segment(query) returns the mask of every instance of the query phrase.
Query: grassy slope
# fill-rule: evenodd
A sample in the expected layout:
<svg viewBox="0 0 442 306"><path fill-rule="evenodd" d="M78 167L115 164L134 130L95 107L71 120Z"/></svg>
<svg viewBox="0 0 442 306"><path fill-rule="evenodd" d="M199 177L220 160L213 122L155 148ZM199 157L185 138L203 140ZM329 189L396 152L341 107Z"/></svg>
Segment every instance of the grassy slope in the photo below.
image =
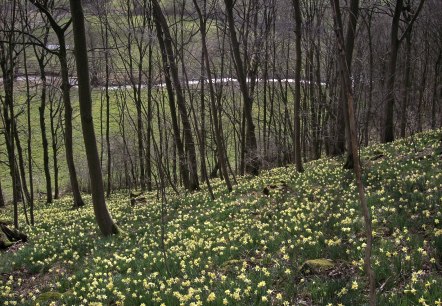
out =
<svg viewBox="0 0 442 306"><path fill-rule="evenodd" d="M149 194L147 203L131 208L126 195L114 195L108 203L114 217L125 231L125 235L105 239L99 238L88 196L88 207L77 211L70 210L70 200L66 198L50 206L40 205L36 213L37 227L25 229L31 241L14 252L0 253L0 275L4 281L0 287L0 305L16 300L20 304L32 304L34 299L41 302L62 299L65 304L119 303L124 301L124 305L153 304L178 305L180 300L183 304L243 305L292 304L304 302L315 305L337 304L358 305L365 303L365 283L362 270L363 246L363 227L351 172L342 169L342 159L323 159L306 164L306 173L298 175L292 167L274 169L254 178L241 178L233 193L227 194L221 181L214 181L217 200L210 201L205 191L179 197L169 196L165 229L165 253L161 246L160 204L154 194ZM441 276L442 252L442 180L440 146L440 130L397 141L393 144L372 146L363 152L363 158L368 199L373 215L375 242L373 259L379 291L379 305L434 305L442 297ZM310 273L300 267L307 259L330 258L338 264L330 270ZM272 191L268 197L262 194L263 186L285 181L289 187L282 191ZM382 152L384 156L376 160L370 160ZM12 213L8 210L1 215L9 217Z"/></svg>
<svg viewBox="0 0 442 306"><path fill-rule="evenodd" d="M34 190L45 193L45 179L43 165L43 152L39 116L40 97L36 96L31 102L32 154L33 164ZM79 110L78 94L76 89L72 89L71 93L73 109L73 131L74 153L75 162L81 183L87 184L87 175L86 162ZM103 165L106 165L106 145L105 141L106 123L106 103L103 90L96 88L92 91L93 99L93 111L95 131L99 149L103 146L104 152L103 156L104 160ZM120 91L112 90L110 94L110 133L112 154L121 155L121 151L113 146L118 145L122 148L119 118L121 103ZM125 125L126 140L128 141L129 146L133 146L133 157L135 161L137 152L135 133L132 122L129 116L136 122L136 113L135 104L132 98L132 90L128 89L125 93L129 112L126 112ZM59 182L62 193L70 187L67 165L66 166L62 129L58 133L60 149L58 153L59 161ZM9 173L9 169L6 163L0 163L1 182L8 201L12 195L11 186L12 182ZM52 188L54 188L53 154L51 143L49 105L45 113L46 132L49 145L49 153ZM21 143L24 153L24 157L27 162L27 114L19 116L20 136ZM234 160L234 144L232 122L224 115L223 124L225 133L230 135L228 141L230 160ZM157 110L155 101L161 101L161 95L166 95L166 92L155 88L153 92L154 103L153 108L154 114L153 131L157 141L159 132L156 117ZM257 101L254 110L255 122L263 119L262 101ZM26 110L24 93L16 93L16 100ZM224 102L225 108L232 112L232 107L238 107L230 100ZM210 117L208 111L209 106L207 99L206 110L206 126ZM142 89L143 102L147 101L147 89ZM6 158L6 146L0 143L0 152L4 152ZM199 97L194 97L194 103L199 104ZM293 95L289 94L288 98L290 106ZM166 116L169 112L166 98ZM103 102L103 113L101 118L100 110ZM197 116L200 116L199 106L197 106ZM231 90L229 83L225 90ZM170 125L164 130L171 131ZM237 100L240 94L236 92ZM257 103L261 103L261 107L258 107ZM103 133L103 139L99 136ZM206 142L210 141L208 136ZM146 121L143 126L146 127Z"/></svg>

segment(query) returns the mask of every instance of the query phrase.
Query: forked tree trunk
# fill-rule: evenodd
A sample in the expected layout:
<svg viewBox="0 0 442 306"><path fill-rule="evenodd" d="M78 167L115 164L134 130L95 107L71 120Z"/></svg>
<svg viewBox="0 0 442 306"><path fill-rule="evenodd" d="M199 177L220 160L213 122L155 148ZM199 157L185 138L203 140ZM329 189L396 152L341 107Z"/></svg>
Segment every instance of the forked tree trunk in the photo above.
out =
<svg viewBox="0 0 442 306"><path fill-rule="evenodd" d="M45 15L57 37L59 48L57 54L60 64L61 79L62 83L61 87L65 111L64 115L65 123L65 151L71 187L74 200L73 206L78 208L84 205L80 192L73 156L72 123L72 109L70 95L69 70L68 67L65 34L66 31L70 25L70 21L68 22L62 27L56 22L48 8L48 7L35 0L28 0L38 8L41 13Z"/></svg>
<svg viewBox="0 0 442 306"><path fill-rule="evenodd" d="M87 50L84 21L84 16L81 1L70 0L70 4L72 17L74 38L76 63L79 91L80 111L83 135L86 152L90 178L94 211L96 220L103 235L107 236L119 233L118 228L112 219L106 205L104 191L103 181L98 151L96 141L92 113L92 101L89 74Z"/></svg>
<svg viewBox="0 0 442 306"><path fill-rule="evenodd" d="M185 146L189 176L189 184L188 189L192 191L199 189L198 175L197 166L195 145L192 134L192 129L185 104L185 100L178 73L175 56L172 45L172 39L167 21L157 0L152 0L154 18L157 25L157 32L159 39L163 37L163 44L167 59L166 73L170 72L171 80L173 84L176 96L176 101L181 118L181 122L183 126L183 135ZM165 59L163 56L163 62Z"/></svg>

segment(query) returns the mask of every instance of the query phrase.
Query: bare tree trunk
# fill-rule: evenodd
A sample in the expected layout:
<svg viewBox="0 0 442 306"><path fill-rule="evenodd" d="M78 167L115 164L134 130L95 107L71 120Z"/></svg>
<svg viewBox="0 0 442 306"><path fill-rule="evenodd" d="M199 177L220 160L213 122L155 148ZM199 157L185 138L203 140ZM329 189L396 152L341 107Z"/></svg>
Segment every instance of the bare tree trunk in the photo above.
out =
<svg viewBox="0 0 442 306"><path fill-rule="evenodd" d="M84 206L84 202L81 196L74 160L73 147L73 142L72 135L73 131L72 124L72 109L70 95L70 90L69 77L68 66L66 56L65 44L60 44L60 51L59 58L61 71L62 81L62 86L61 84L64 106L64 113L65 135L64 134L66 161L67 163L70 181L74 202L72 206L76 208ZM64 43L64 36L62 40Z"/></svg>
<svg viewBox="0 0 442 306"><path fill-rule="evenodd" d="M111 193L112 187L112 160L110 138L110 96L109 92L110 72L110 68L109 43L109 27L107 7L104 7L104 16L100 15L98 16L105 19L100 22L101 36L102 34L102 40L105 50L104 49L105 71L105 89L106 111L106 129L105 133L106 145L106 150L107 162L106 166L107 172L107 183L106 196L109 197Z"/></svg>
<svg viewBox="0 0 442 306"><path fill-rule="evenodd" d="M384 116L382 129L381 142L385 143L394 141L395 137L394 128L394 115L395 93L396 68L399 48L402 41L411 30L414 22L416 19L422 7L425 0L421 0L418 7L413 16L407 24L407 27L399 38L399 31L401 19L401 15L404 9L404 5L403 0L396 0L396 4L391 25L390 50L385 93Z"/></svg>
<svg viewBox="0 0 442 306"><path fill-rule="evenodd" d="M59 170L58 161L59 143L58 132L61 127L61 111L62 103L56 103L51 95L49 95L50 105L50 120L51 138L52 154L53 152L52 159L54 175L54 199L59 199Z"/></svg>
<svg viewBox="0 0 442 306"><path fill-rule="evenodd" d="M407 112L409 96L409 92L411 85L410 79L411 73L411 32L409 32L406 37L406 48L405 71L405 80L402 101L402 106L400 112L401 117L400 120L400 135L403 139L406 135Z"/></svg>
<svg viewBox="0 0 442 306"><path fill-rule="evenodd" d="M1 184L1 179L0 181L0 208L2 208L6 206L5 203L3 192Z"/></svg>
<svg viewBox="0 0 442 306"><path fill-rule="evenodd" d="M434 81L433 88L432 105L431 110L432 108L431 123L431 128L435 130L437 123L436 124L437 105L441 106L440 105L440 102L441 94L438 94L438 91L442 91L442 86L439 90L439 85L438 81L442 73L441 69L442 65L441 66L442 58L442 50L440 50L434 67ZM442 125L442 120L441 123Z"/></svg>
<svg viewBox="0 0 442 306"><path fill-rule="evenodd" d="M43 164L46 183L46 203L52 203L52 189L51 176L49 166L49 158L48 141L46 132L45 115L46 104L47 96L47 83L45 67L46 58L43 50L39 56L37 50L35 50L37 57L37 61L39 66L40 74L42 85L41 91L39 112L40 128L42 140L43 156Z"/></svg>
<svg viewBox="0 0 442 306"><path fill-rule="evenodd" d="M233 12L234 4L232 0L224 0L227 13L227 18L230 37L235 68L244 102L244 118L246 126L245 127L245 145L244 151L245 167L245 171L253 175L258 175L259 171L259 161L257 149L257 143L255 133L255 126L253 122L252 108L253 104L253 98L251 97L247 83L246 72L240 52L240 45L236 33Z"/></svg>
<svg viewBox="0 0 442 306"><path fill-rule="evenodd" d="M364 130L364 146L368 146L369 142L370 128L370 123L372 115L373 95L373 87L374 62L373 49L372 26L373 12L371 9L367 18L368 18L367 25L368 44L369 50L369 89L368 87L369 95L367 107Z"/></svg>
<svg viewBox="0 0 442 306"><path fill-rule="evenodd" d="M72 110L70 96L70 92L69 71L68 67L65 34L70 25L71 20L62 26L61 26L56 22L48 8L48 3L45 5L35 0L28 0L38 8L40 12L46 16L51 27L57 36L59 47L57 54L60 64L60 69L62 82L61 87L63 98L65 117L64 115L65 123L65 148L66 160L68 168L71 187L74 200L73 206L78 207L85 206L81 196L74 162L73 153L72 128Z"/></svg>
<svg viewBox="0 0 442 306"><path fill-rule="evenodd" d="M165 36L163 41L167 57L168 69L170 72L176 96L176 100L183 127L183 133L186 152L189 175L189 184L188 189L192 191L199 189L195 144L193 139L191 126L186 109L185 100L179 78L175 57L172 46L172 40L167 22L160 6L157 0L152 0L155 21L157 24L157 28L158 36ZM173 104L173 101L169 102Z"/></svg>
<svg viewBox="0 0 442 306"><path fill-rule="evenodd" d="M93 122L92 111L92 102L89 75L87 49L85 33L84 16L81 1L70 0L70 4L72 17L77 71L79 90L80 110L82 127L91 184L93 205L96 220L103 235L107 236L119 233L118 228L112 219L106 206L103 182L98 151L96 141Z"/></svg>
<svg viewBox="0 0 442 306"><path fill-rule="evenodd" d="M15 139L16 146L18 158L18 170L19 178L17 179L21 180L20 186L22 187L22 193L24 194L26 201L23 198L23 206L26 222L29 226L30 223L28 217L27 211L27 207L26 205L31 203L31 196L28 189L27 184L26 173L25 168L25 164L23 156L23 151L17 129L17 121L16 123L14 119L14 126L15 124L13 136Z"/></svg>
<svg viewBox="0 0 442 306"><path fill-rule="evenodd" d="M353 169L355 174L359 197L361 212L364 218L366 239L365 258L364 257L365 270L367 274L369 283L369 304L372 306L376 305L376 291L375 276L371 264L372 243L373 239L372 234L372 222L370 213L365 196L364 186L362 180L362 171L360 162L359 151L354 109L354 105L352 88L349 67L347 62L348 58L346 51L343 35L342 22L340 12L339 0L331 0L331 5L333 9L334 24L338 45L338 55L340 75L346 99L349 123L349 129L351 140L351 147L354 163Z"/></svg>
<svg viewBox="0 0 442 306"><path fill-rule="evenodd" d="M152 42L149 42L148 53L148 72L147 81L148 85L147 100L147 124L146 157L146 187L148 191L152 191L153 186L152 181L152 157L151 150L152 144L151 146L152 138L153 113L152 100L152 79L153 67L152 58L153 54ZM153 28L149 20L149 28L153 32Z"/></svg>
<svg viewBox="0 0 442 306"><path fill-rule="evenodd" d="M230 192L232 189L232 185L229 176L226 160L226 152L222 138L216 103L215 91L212 79L212 72L210 66L210 61L207 47L206 38L206 28L205 13L206 1L204 1L204 16L196 0L193 0L195 8L198 14L200 23L200 29L202 44L203 60L203 64L206 70L209 85L211 113L213 121L215 136L216 147L220 169L227 186L227 188Z"/></svg>
<svg viewBox="0 0 442 306"><path fill-rule="evenodd" d="M3 105L4 133L10 172L12 182L13 202L14 228L19 229L18 214L18 203L20 196L20 180L15 160L14 140L15 118L13 98L14 85L13 82L13 77L15 66L15 60L14 55L16 42L15 39L14 31L10 31L4 36L0 42L0 67L2 71L4 94L0 101ZM3 12L5 17L2 21L2 26L5 29L10 29L11 25L14 26L16 19L16 9L17 5L16 1L12 1L12 6ZM9 21L6 17L10 17Z"/></svg>
<svg viewBox="0 0 442 306"><path fill-rule="evenodd" d="M31 111L31 102L32 98L30 92L29 76L28 73L27 62L26 47L23 51L24 71L26 79L26 84L27 106L27 131L28 135L27 140L28 169L29 173L29 190L30 196L29 200L30 218L30 223L33 227L34 223L34 192L33 171L32 148L31 144L32 142Z"/></svg>
<svg viewBox="0 0 442 306"><path fill-rule="evenodd" d="M304 171L302 163L301 148L300 114L301 94L301 71L302 67L301 50L302 20L302 16L300 6L300 0L293 0L294 13L295 17L295 33L296 37L295 46L296 51L295 74L295 81L294 122L294 135L293 139L294 145L294 158L296 170L299 172L303 172Z"/></svg>

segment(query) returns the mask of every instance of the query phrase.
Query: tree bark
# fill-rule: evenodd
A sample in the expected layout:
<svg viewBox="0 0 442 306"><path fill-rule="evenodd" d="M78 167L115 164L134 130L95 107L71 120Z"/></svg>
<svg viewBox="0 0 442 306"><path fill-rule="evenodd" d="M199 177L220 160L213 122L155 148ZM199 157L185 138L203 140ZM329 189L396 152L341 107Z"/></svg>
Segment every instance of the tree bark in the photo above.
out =
<svg viewBox="0 0 442 306"><path fill-rule="evenodd" d="M93 122L92 111L92 102L89 75L88 61L83 9L81 1L70 0L70 4L72 17L74 38L76 63L79 89L80 111L83 134L89 171L92 193L92 198L95 216L96 220L103 235L107 236L119 233L118 228L112 219L106 205L104 191L103 181Z"/></svg>
<svg viewBox="0 0 442 306"><path fill-rule="evenodd" d="M181 118L181 120L183 127L183 133L188 166L189 176L189 184L188 189L192 191L199 189L198 175L197 166L195 145L192 134L192 130L186 107L185 100L179 78L178 71L172 46L172 40L167 22L167 21L157 0L152 0L153 9L155 22L157 23L157 28L158 36L164 37L163 41L167 59L168 67L165 68L170 71L170 75L174 86L176 97L176 101ZM173 101L169 102L173 104Z"/></svg>
<svg viewBox="0 0 442 306"><path fill-rule="evenodd" d="M41 88L39 115L40 128L42 140L43 156L43 164L46 183L46 203L52 203L52 187L50 170L49 165L49 158L48 141L46 131L45 114L47 95L47 83L45 67L45 57L43 52L39 57L36 51L38 66L39 66L41 82L42 87Z"/></svg>
<svg viewBox="0 0 442 306"><path fill-rule="evenodd" d="M220 169L229 191L232 191L232 186L229 175L227 167L226 159L226 152L222 138L222 137L218 115L218 111L216 105L216 100L215 91L212 78L212 72L210 66L210 61L207 47L206 36L206 32L205 9L204 12L204 16L196 0L193 0L195 8L197 12L199 17L201 38L203 57L203 64L206 70L209 87L211 115L212 114L215 137L215 142L218 160Z"/></svg>
<svg viewBox="0 0 442 306"><path fill-rule="evenodd" d="M16 42L14 32L12 31L7 33L0 43L0 66L2 73L4 93L4 98L0 101L3 103L3 107L4 133L8 159L10 176L11 176L13 197L13 204L14 226L17 230L19 228L18 215L18 202L20 198L20 180L15 158L15 146L14 142L15 116L13 98L14 85L13 81L15 65L14 55ZM16 19L16 1L13 1L9 10L4 12L5 16L10 16L11 20L3 20L2 26L7 29L6 25L9 21L13 26Z"/></svg>
<svg viewBox="0 0 442 306"><path fill-rule="evenodd" d="M73 131L72 122L72 110L70 94L69 74L67 60L67 56L65 46L64 33L63 36L59 36L60 48L60 52L58 55L60 63L60 68L62 80L62 84L61 87L64 105L64 115L65 133L64 137L65 143L65 152L71 186L74 202L72 207L76 208L84 206L84 202L81 196L74 160L72 135Z"/></svg>
<svg viewBox="0 0 442 306"><path fill-rule="evenodd" d="M244 151L244 164L246 172L247 172L253 175L258 175L260 166L257 149L257 143L255 133L255 126L253 122L253 98L251 97L247 83L246 72L240 52L240 45L236 33L233 12L234 4L232 0L224 0L227 14L228 27L232 48L233 57L236 72L244 102L244 114L243 112L245 123L245 139L241 140L245 142Z"/></svg>
<svg viewBox="0 0 442 306"><path fill-rule="evenodd" d="M300 114L301 94L301 78L302 60L301 55L302 21L302 16L300 6L300 0L293 0L294 11L295 19L295 33L296 37L295 44L296 53L295 70L295 81L294 114L294 135L293 139L294 145L294 158L296 170L299 172L303 172L304 171L302 163L301 148Z"/></svg>
<svg viewBox="0 0 442 306"><path fill-rule="evenodd" d="M362 171L360 162L358 141L355 118L353 95L349 67L346 62L349 58L346 54L346 49L343 36L342 23L340 15L340 9L339 0L331 0L331 4L333 11L335 33L337 38L338 46L338 54L339 72L346 99L349 123L349 129L351 140L351 147L354 163L354 167L353 168L356 179L361 210L364 219L365 227L366 243L364 263L366 272L368 277L369 287L369 304L372 306L376 305L376 292L375 275L371 265L372 241L373 241L372 232L372 222L370 213L366 199L362 178Z"/></svg>
<svg viewBox="0 0 442 306"><path fill-rule="evenodd" d="M5 202L2 188L1 183L1 179L0 181L0 208L2 208L6 206Z"/></svg>
<svg viewBox="0 0 442 306"><path fill-rule="evenodd" d="M411 31L413 24L417 17L425 1L426 0L421 0L417 9L408 23L406 28L399 38L399 31L401 19L401 15L404 9L404 5L403 0L396 0L396 4L394 12L391 26L390 47L390 51L385 92L384 114L381 138L382 143L392 142L395 138L394 127L394 116L395 94L395 88L396 72L398 53L400 45L404 37Z"/></svg>

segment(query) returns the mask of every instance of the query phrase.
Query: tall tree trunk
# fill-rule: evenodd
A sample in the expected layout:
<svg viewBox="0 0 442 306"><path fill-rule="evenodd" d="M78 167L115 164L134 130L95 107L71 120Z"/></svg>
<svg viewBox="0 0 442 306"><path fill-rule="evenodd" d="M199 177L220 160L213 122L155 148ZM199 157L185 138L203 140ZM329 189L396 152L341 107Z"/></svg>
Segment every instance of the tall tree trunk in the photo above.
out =
<svg viewBox="0 0 442 306"><path fill-rule="evenodd" d="M52 187L50 170L49 165L49 156L48 141L46 132L45 115L46 104L47 96L47 83L45 67L45 57L43 54L39 57L37 57L40 72L41 84L41 91L39 113L40 128L42 140L43 156L43 164L46 183L46 203L52 203Z"/></svg>
<svg viewBox="0 0 442 306"><path fill-rule="evenodd" d="M152 181L152 164L151 160L152 158L151 151L152 143L151 145L152 139L153 112L152 99L152 81L153 65L152 60L153 52L152 43L150 40L148 50L148 66L147 87L148 85L147 94L147 124L146 157L146 187L148 191L152 191L153 186ZM150 20L149 23L149 28L152 32L153 29Z"/></svg>
<svg viewBox="0 0 442 306"><path fill-rule="evenodd" d="M109 40L108 42L109 35L108 31L109 27L107 11L105 11L104 22L104 34L102 38L106 49L104 53L105 61L105 88L106 110L106 129L105 133L106 143L106 148L107 162L106 166L107 172L107 183L106 196L110 197L111 192L112 188L112 160L110 138L110 97L109 90L110 74L110 70L109 45Z"/></svg>
<svg viewBox="0 0 442 306"><path fill-rule="evenodd" d="M345 54L347 69L351 78L352 68L352 62L353 54L357 23L359 15L359 0L351 0L350 4L350 8L346 35L345 40ZM347 137L346 136L347 149L348 153L346 162L344 167L348 169L352 169L354 161L353 156L352 143L352 139L350 133L350 127L348 109L346 103L345 92L341 101L344 113L345 125ZM352 86L351 82L349 86ZM352 120L356 120L354 117Z"/></svg>
<svg viewBox="0 0 442 306"><path fill-rule="evenodd" d="M64 137L65 147L66 161L67 163L70 181L74 202L72 206L76 208L84 206L84 202L81 196L74 160L73 145L73 140L72 135L73 131L72 122L72 110L70 94L69 74L64 39L64 33L63 38L59 37L59 41L61 40L63 44L60 43L60 50L59 57L62 81L61 87L64 105L64 115L65 133Z"/></svg>
<svg viewBox="0 0 442 306"><path fill-rule="evenodd" d="M72 124L72 110L70 96L70 90L69 73L66 48L65 33L70 26L71 20L70 20L62 27L58 24L52 15L48 6L48 3L43 4L35 0L28 0L38 8L40 12L46 16L50 25L57 37L59 48L57 55L60 65L61 79L62 81L61 88L64 106L65 132L65 151L71 187L74 200L73 206L78 207L85 206L81 196L76 172L73 155Z"/></svg>
<svg viewBox="0 0 442 306"><path fill-rule="evenodd" d="M1 179L0 181L0 208L2 208L6 206L5 203L3 192L1 184Z"/></svg>
<svg viewBox="0 0 442 306"><path fill-rule="evenodd" d="M371 10L368 17L367 28L368 41L369 53L369 95L366 113L364 132L364 146L368 146L369 142L370 128L370 123L372 115L373 95L373 87L374 63L373 49L372 28L371 30L373 14Z"/></svg>
<svg viewBox="0 0 442 306"><path fill-rule="evenodd" d="M255 126L253 122L253 99L249 92L249 88L247 84L246 72L240 52L240 45L236 34L233 10L234 5L233 0L224 0L226 9L229 32L232 47L233 59L235 64L235 68L241 91L244 102L244 108L243 113L246 126L245 127L245 137L244 157L244 164L246 172L247 172L253 175L258 175L260 165L257 149L257 143L255 133Z"/></svg>
<svg viewBox="0 0 442 306"><path fill-rule="evenodd" d="M431 111L432 109L431 122L431 129L435 129L437 124L436 121L437 109L437 105L441 106L440 105L440 102L441 94L438 93L439 90L442 94L442 87L438 88L440 83L438 82L440 77L442 73L441 69L442 65L441 66L442 58L442 50L440 50L434 67L434 82L433 87L432 104ZM442 125L442 120L441 123Z"/></svg>
<svg viewBox="0 0 442 306"><path fill-rule="evenodd" d="M204 12L202 12L196 0L193 0L194 5L199 17L201 38L202 42L203 62L206 72L209 86L211 115L213 119L214 130L215 136L215 142L221 173L226 183L228 190L231 191L232 187L227 167L226 159L226 152L222 138L222 137L216 104L216 100L215 91L212 78L212 72L210 66L210 61L207 47L206 36L206 18L205 13L206 1L204 1Z"/></svg>
<svg viewBox="0 0 442 306"><path fill-rule="evenodd" d="M394 141L395 137L394 128L394 116L395 94L395 86L398 52L402 41L411 30L414 23L422 8L425 0L420 0L419 5L410 19L407 23L406 28L399 38L399 31L401 19L401 15L404 9L405 9L403 0L396 0L396 4L392 20L390 39L390 50L388 68L386 77L385 98L381 142L385 143Z"/></svg>
<svg viewBox="0 0 442 306"><path fill-rule="evenodd" d="M21 180L20 185L22 188L21 192L25 195L25 199L23 199L23 206L26 222L29 226L30 223L28 217L27 211L27 207L26 205L31 203L31 196L29 192L29 190L27 186L27 181L25 168L25 164L23 156L23 151L17 129L17 123L14 119L14 131L13 136L15 139L16 149L18 157L18 180Z"/></svg>
<svg viewBox="0 0 442 306"><path fill-rule="evenodd" d="M175 91L176 97L176 101L181 118L181 120L183 127L183 133L186 152L189 175L189 184L188 189L192 191L199 189L198 175L197 166L195 145L192 134L192 130L188 114L187 113L184 95L179 78L178 71L172 45L172 39L167 21L157 0L152 0L153 9L155 22L157 23L157 33L159 30L158 36L164 36L163 42L167 58L168 67Z"/></svg>
<svg viewBox="0 0 442 306"><path fill-rule="evenodd" d="M34 189L33 174L32 145L32 141L31 110L31 102L32 98L30 92L30 88L28 70L27 60L26 47L23 51L23 55L24 71L26 79L26 84L27 106L27 131L28 135L27 140L27 146L29 181L29 186L30 197L29 201L30 217L30 223L33 227L34 223Z"/></svg>
<svg viewBox="0 0 442 306"><path fill-rule="evenodd" d="M333 10L334 26L338 44L338 54L339 72L346 99L349 123L349 129L351 140L351 149L353 156L354 164L353 168L356 179L361 210L364 220L365 225L366 243L364 263L369 282L369 304L372 306L376 305L376 300L375 275L371 265L372 241L373 241L372 232L372 222L370 213L366 199L362 178L362 171L360 162L358 140L356 127L353 96L350 71L347 61L349 58L347 54L343 36L342 21L340 13L340 9L339 0L331 0L331 5ZM351 0L355 1L359 0Z"/></svg>
<svg viewBox="0 0 442 306"><path fill-rule="evenodd" d="M295 44L296 53L295 70L295 81L294 114L294 131L293 135L294 149L294 158L296 170L299 172L303 172L304 171L302 163L301 148L300 114L301 94L301 73L302 65L301 50L302 20L302 16L300 6L300 0L293 0L294 13L295 17L295 33L296 37Z"/></svg>
<svg viewBox="0 0 442 306"><path fill-rule="evenodd" d="M0 41L0 66L2 73L4 93L4 97L1 101L3 105L4 133L11 179L12 183L13 203L14 226L17 230L19 226L18 217L18 203L20 196L20 180L15 160L14 140L15 118L13 98L14 85L13 81L15 65L14 53L16 44L14 31L9 31L5 37L5 41ZM16 1L12 1L12 5L8 9L3 12L6 16L10 16L10 21L13 28L16 18ZM2 24L6 30L7 28L7 24ZM3 23L7 22L5 19Z"/></svg>
<svg viewBox="0 0 442 306"><path fill-rule="evenodd" d="M183 142L181 138L180 131L176 109L175 100L175 95L173 89L172 82L170 77L169 66L164 44L164 40L161 27L159 23L155 21L158 40L160 48L163 65L165 83L168 96L169 108L171 119L172 126L175 145L172 154L173 158L173 166L172 164L173 175L175 186L178 180L176 173L176 153L178 153L179 167L184 186L186 189L190 189L189 174L186 153L185 155ZM163 113L164 111L164 96L162 96L163 104ZM166 147L167 145L167 138L166 140Z"/></svg>
<svg viewBox="0 0 442 306"><path fill-rule="evenodd" d="M406 135L407 112L409 101L409 92L411 85L411 79L410 81L411 73L411 31L406 36L406 49L405 70L405 74L404 87L402 101L402 106L400 112L401 117L400 120L400 135L403 139Z"/></svg>
<svg viewBox="0 0 442 306"><path fill-rule="evenodd" d="M70 0L70 4L72 17L74 38L77 73L79 88L80 111L83 134L91 184L93 206L96 220L103 235L107 236L118 233L118 228L112 219L106 205L104 191L103 181L93 122L92 111L92 101L89 74L87 50L84 21L84 16L81 1Z"/></svg>
<svg viewBox="0 0 442 306"><path fill-rule="evenodd" d="M387 77L386 84L385 93L386 95L384 107L384 116L381 141L384 143L394 141L394 115L395 93L396 66L398 54L400 43L398 37L400 18L403 8L403 0L396 0L396 4L391 26L390 49Z"/></svg>
<svg viewBox="0 0 442 306"><path fill-rule="evenodd" d="M49 96L50 104L50 122L51 138L52 154L52 158L54 177L54 199L59 199L59 177L58 156L59 148L58 141L59 141L58 137L58 133L61 123L60 116L61 108L61 104L55 102L53 97ZM54 121L57 120L57 122Z"/></svg>

